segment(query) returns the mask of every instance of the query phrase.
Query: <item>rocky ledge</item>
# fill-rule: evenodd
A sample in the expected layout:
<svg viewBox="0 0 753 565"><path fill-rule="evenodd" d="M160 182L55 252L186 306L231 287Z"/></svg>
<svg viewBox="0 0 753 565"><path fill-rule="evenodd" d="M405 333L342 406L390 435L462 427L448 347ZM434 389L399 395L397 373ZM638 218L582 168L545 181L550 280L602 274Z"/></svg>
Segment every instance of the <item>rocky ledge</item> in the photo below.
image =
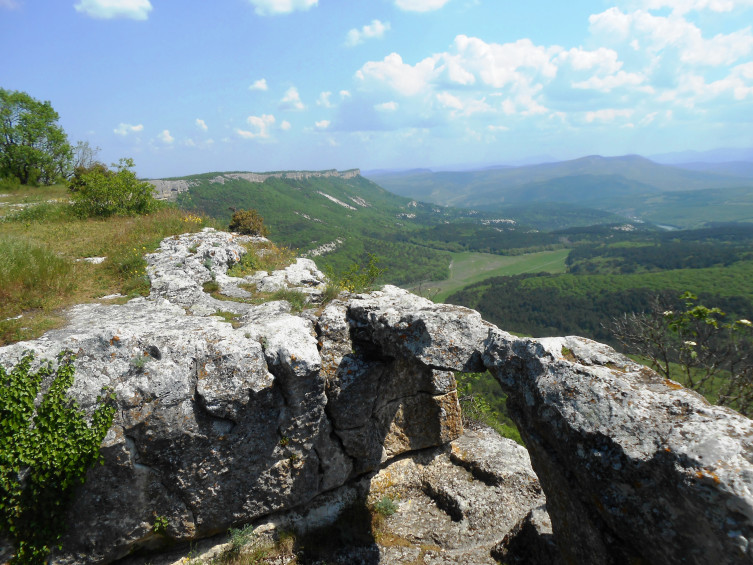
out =
<svg viewBox="0 0 753 565"><path fill-rule="evenodd" d="M86 304L70 309L68 326L35 340L0 348L0 364L9 368L29 349L41 360L68 348L76 352L76 379L71 391L82 407L91 408L103 385L117 393L118 412L102 447L106 465L91 470L69 514L68 532L55 563L108 563L133 554L205 538L246 523L282 525L303 532L335 522L352 505L388 494L398 510L386 519L384 538L334 549L327 562L356 563L436 563L553 562L556 549L567 563L750 563L753 559L753 458L751 421L728 409L712 406L695 394L595 342L579 338L520 339L503 332L469 309L434 303L394 287L318 304L326 280L311 261L300 259L286 270L239 279L227 276L227 268L239 260L251 238L209 230L164 240L159 251L147 257L153 293L122 305ZM488 370L498 379L529 451L488 431L463 432L453 372ZM290 288L306 293L311 307L295 315L286 301L253 304L243 282L269 289ZM202 283L215 279L221 297L205 294ZM154 532L155 518L168 521L165 532Z"/></svg>

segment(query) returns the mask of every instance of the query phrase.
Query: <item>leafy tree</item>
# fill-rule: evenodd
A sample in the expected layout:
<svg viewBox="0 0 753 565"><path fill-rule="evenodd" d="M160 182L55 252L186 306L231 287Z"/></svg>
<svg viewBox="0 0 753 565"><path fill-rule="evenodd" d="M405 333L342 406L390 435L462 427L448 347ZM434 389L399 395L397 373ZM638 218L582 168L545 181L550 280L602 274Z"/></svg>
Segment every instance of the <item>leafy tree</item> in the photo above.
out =
<svg viewBox="0 0 753 565"><path fill-rule="evenodd" d="M716 399L718 403L730 406L747 415L753 412L753 325L748 319L730 321L725 319L725 313L719 308L709 308L697 303L698 297L686 291L680 298L684 303L684 308L674 309L659 297L654 299L651 309L647 312L626 314L612 321L611 328L618 340L630 351L649 359L653 368L667 379L673 378L682 382L690 388Z"/></svg>
<svg viewBox="0 0 753 565"><path fill-rule="evenodd" d="M66 393L74 381L73 354L61 352L55 370L50 362L44 363L35 371L31 370L32 354L27 353L9 373L0 365L0 532L10 535L16 546L16 554L10 563L34 565L46 563L52 548L59 544L65 529L65 515L76 487L84 483L87 471L102 460L99 447L112 423L115 410L113 395L97 399L97 405L90 419ZM42 383L52 376L52 382L39 403L35 405Z"/></svg>
<svg viewBox="0 0 753 565"><path fill-rule="evenodd" d="M158 203L153 195L154 186L145 181L139 181L133 171L134 163L131 158L125 158L113 165L117 170L109 169L99 162L87 168L78 169L69 183L69 188L72 194L74 212L81 217L106 217L114 215L136 215L149 213L157 207Z"/></svg>
<svg viewBox="0 0 753 565"><path fill-rule="evenodd" d="M70 171L72 151L64 131L57 123L59 116L48 101L40 102L24 92L7 90L0 88L0 178L5 177L15 178L23 184L50 184L61 178L67 177Z"/></svg>

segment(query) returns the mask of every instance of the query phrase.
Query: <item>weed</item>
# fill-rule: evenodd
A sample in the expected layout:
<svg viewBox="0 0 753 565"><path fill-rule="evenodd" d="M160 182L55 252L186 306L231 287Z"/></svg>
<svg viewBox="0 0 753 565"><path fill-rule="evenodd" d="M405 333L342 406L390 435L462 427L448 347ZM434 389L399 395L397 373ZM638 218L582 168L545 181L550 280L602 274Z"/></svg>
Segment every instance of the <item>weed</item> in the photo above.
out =
<svg viewBox="0 0 753 565"><path fill-rule="evenodd" d="M143 371L149 359L149 357L145 354L141 355L138 355L130 359L129 363L132 368L139 372Z"/></svg>
<svg viewBox="0 0 753 565"><path fill-rule="evenodd" d="M188 250L189 253L194 254L197 252L199 246L197 245L199 244L193 244Z"/></svg>
<svg viewBox="0 0 753 565"><path fill-rule="evenodd" d="M286 300L290 305L292 311L297 313L305 309L307 303L307 295L303 292L291 289L280 289L272 294L270 298L273 300Z"/></svg>
<svg viewBox="0 0 753 565"><path fill-rule="evenodd" d="M209 293L213 293L218 292L220 291L220 287L219 282L218 284L216 280L212 280L208 281L203 284L203 288L204 292Z"/></svg>
<svg viewBox="0 0 753 565"><path fill-rule="evenodd" d="M377 513L385 517L391 516L397 512L398 507L393 500L389 496L385 495L377 502L373 506L373 510Z"/></svg>
<svg viewBox="0 0 753 565"><path fill-rule="evenodd" d="M167 531L168 523L168 517L160 515L155 515L154 522L152 528L153 532L160 535L165 535Z"/></svg>
<svg viewBox="0 0 753 565"><path fill-rule="evenodd" d="M214 313L214 315L223 318L224 321L229 323L235 328L239 327L240 323L238 319L240 315L232 312L219 310Z"/></svg>
<svg viewBox="0 0 753 565"><path fill-rule="evenodd" d="M279 445L283 447L288 445L288 444L290 440L287 436L282 436L279 442Z"/></svg>
<svg viewBox="0 0 753 565"><path fill-rule="evenodd" d="M269 242L255 243L251 242L244 245L247 251L241 258L239 262L232 266L228 271L228 275L234 277L244 277L255 273L258 271L270 271L282 269L293 263L295 259L295 253L290 249L286 247L279 247Z"/></svg>

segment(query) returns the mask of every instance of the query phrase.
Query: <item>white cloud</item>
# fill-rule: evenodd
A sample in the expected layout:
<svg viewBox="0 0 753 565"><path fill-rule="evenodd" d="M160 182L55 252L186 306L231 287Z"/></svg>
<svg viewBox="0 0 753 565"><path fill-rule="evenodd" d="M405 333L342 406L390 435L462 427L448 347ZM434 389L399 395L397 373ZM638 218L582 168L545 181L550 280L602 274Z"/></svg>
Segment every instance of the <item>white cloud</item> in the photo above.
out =
<svg viewBox="0 0 753 565"><path fill-rule="evenodd" d="M459 98L447 92L441 92L436 95L437 100L445 107L458 110L463 110L463 104Z"/></svg>
<svg viewBox="0 0 753 565"><path fill-rule="evenodd" d="M174 137L170 134L169 130L165 129L158 136L158 137L163 143L168 144L172 144L174 141Z"/></svg>
<svg viewBox="0 0 753 565"><path fill-rule="evenodd" d="M607 48L601 47L593 51L588 51L578 47L559 53L556 59L560 62L568 62L574 70L592 70L594 68L607 73L614 73L620 70L622 63L618 61L618 55L616 51Z"/></svg>
<svg viewBox="0 0 753 565"><path fill-rule="evenodd" d="M636 86L644 83L645 77L639 74L633 73L628 73L624 71L620 71L614 75L610 75L603 77L593 76L586 80L577 82L573 82L572 87L578 89L591 89L606 93L616 88L626 86Z"/></svg>
<svg viewBox="0 0 753 565"><path fill-rule="evenodd" d="M247 118L247 122L253 129L253 131L236 128L236 133L240 136L246 139L252 139L257 138L262 139L266 139L270 137L270 127L275 123L275 119L273 115L265 114L261 116L250 116Z"/></svg>
<svg viewBox="0 0 753 565"><path fill-rule="evenodd" d="M152 6L149 0L80 0L74 7L77 11L85 14L91 17L102 19L125 18L139 20L146 20L152 8Z"/></svg>
<svg viewBox="0 0 753 565"><path fill-rule="evenodd" d="M329 127L330 123L330 121L326 120L323 120L315 122L315 125L316 129L321 130L325 130Z"/></svg>
<svg viewBox="0 0 753 565"><path fill-rule="evenodd" d="M280 102L280 108L284 110L301 110L305 109L305 106L302 102L298 90L294 87L290 87L286 92L284 96Z"/></svg>
<svg viewBox="0 0 753 565"><path fill-rule="evenodd" d="M342 90L339 92L341 99L345 99L351 97L351 93L349 91L345 90Z"/></svg>
<svg viewBox="0 0 753 565"><path fill-rule="evenodd" d="M390 23L388 22L383 23L379 20L375 19L370 24L364 26L359 30L355 28L350 30L347 34L345 44L348 46L355 46L362 43L368 39L375 39L382 38L386 31L390 30Z"/></svg>
<svg viewBox="0 0 753 565"><path fill-rule="evenodd" d="M306 10L318 4L318 0L249 0L250 3L255 6L255 12L259 15L268 15L287 14L297 10Z"/></svg>
<svg viewBox="0 0 753 565"><path fill-rule="evenodd" d="M487 129L492 132L505 131L509 131L510 128L506 126L498 125L489 125L488 124Z"/></svg>
<svg viewBox="0 0 753 565"><path fill-rule="evenodd" d="M316 104L323 107L328 108L334 107L330 101L331 94L333 93L328 91L326 92L321 92L319 97L317 100Z"/></svg>
<svg viewBox="0 0 753 565"><path fill-rule="evenodd" d="M281 122L280 127L283 131L287 131L291 129L292 126L290 122L286 120L285 120Z"/></svg>
<svg viewBox="0 0 753 565"><path fill-rule="evenodd" d="M643 4L646 9L655 10L666 8L671 9L674 13L683 14L693 11L709 10L713 12L729 12L739 7L753 6L753 0L644 0Z"/></svg>
<svg viewBox="0 0 753 565"><path fill-rule="evenodd" d="M395 0L395 5L400 9L408 11L425 12L440 9L450 0Z"/></svg>
<svg viewBox="0 0 753 565"><path fill-rule="evenodd" d="M137 133L143 131L143 124L133 125L125 123L120 123L118 127L113 130L114 133L121 136L125 136L131 133Z"/></svg>
<svg viewBox="0 0 753 565"><path fill-rule="evenodd" d="M625 13L614 6L602 13L589 16L591 31L602 35L612 41L628 40L637 41L637 36L643 39L640 43L649 54L661 55L668 50L676 50L682 63L715 66L730 64L753 52L753 36L750 26L728 34L719 33L710 39L704 38L701 29L677 13L673 13L668 16L657 16L643 10Z"/></svg>
<svg viewBox="0 0 753 565"><path fill-rule="evenodd" d="M253 90L266 91L268 90L268 86L265 78L260 78L262 79L257 80L251 85L249 86L249 90Z"/></svg>
<svg viewBox="0 0 753 565"><path fill-rule="evenodd" d="M635 111L631 109L604 109L600 110L587 112L585 116L586 122L591 123L596 121L605 122L612 122L618 118L630 118Z"/></svg>
<svg viewBox="0 0 753 565"><path fill-rule="evenodd" d="M204 131L208 131L208 127L203 119L201 119L197 118L195 121L195 125L200 129Z"/></svg>
<svg viewBox="0 0 753 565"><path fill-rule="evenodd" d="M384 102L384 103L377 104L373 107L378 111L387 112L393 112L397 110L400 104L394 101Z"/></svg>
<svg viewBox="0 0 753 565"><path fill-rule="evenodd" d="M404 63L400 55L394 52L385 57L383 61L367 62L356 73L356 78L363 83L385 84L401 94L408 96L414 95L426 89L436 73L434 58L427 58L413 66Z"/></svg>

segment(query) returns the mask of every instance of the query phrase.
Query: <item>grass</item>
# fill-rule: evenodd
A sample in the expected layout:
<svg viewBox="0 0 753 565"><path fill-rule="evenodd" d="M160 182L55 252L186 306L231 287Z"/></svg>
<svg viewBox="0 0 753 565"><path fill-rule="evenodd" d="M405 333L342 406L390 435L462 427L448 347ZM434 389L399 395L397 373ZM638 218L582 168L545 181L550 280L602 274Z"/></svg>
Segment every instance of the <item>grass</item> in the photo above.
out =
<svg viewBox="0 0 753 565"><path fill-rule="evenodd" d="M409 290L427 295L436 302L444 302L450 294L468 285L490 277L539 272L558 273L564 273L566 269L565 260L569 252L569 248L552 251L544 251L535 253L511 256L506 256L474 252L452 253L452 262L450 266L450 277L443 281L434 281L411 286Z"/></svg>
<svg viewBox="0 0 753 565"><path fill-rule="evenodd" d="M163 238L173 235L198 231L208 223L205 218L190 217L176 208L163 208L149 215L133 217L115 217L107 219L77 219L70 214L66 203L48 204L46 200L63 199L67 193L64 186L48 187L26 187L0 193L0 203L45 203L8 213L7 206L0 206L0 235L0 345L37 337L46 331L64 324L62 309L71 305L95 301L102 296L119 293L129 296L149 294L149 282L146 276L144 254L155 250ZM96 265L81 260L86 257L108 257L103 263Z"/></svg>
<svg viewBox="0 0 753 565"><path fill-rule="evenodd" d="M248 252L241 257L241 260L228 270L228 275L234 277L242 277L253 274L258 271L271 271L283 269L290 265L295 261L296 255L292 249L285 247L275 245L270 242L262 243L251 243L244 244Z"/></svg>

